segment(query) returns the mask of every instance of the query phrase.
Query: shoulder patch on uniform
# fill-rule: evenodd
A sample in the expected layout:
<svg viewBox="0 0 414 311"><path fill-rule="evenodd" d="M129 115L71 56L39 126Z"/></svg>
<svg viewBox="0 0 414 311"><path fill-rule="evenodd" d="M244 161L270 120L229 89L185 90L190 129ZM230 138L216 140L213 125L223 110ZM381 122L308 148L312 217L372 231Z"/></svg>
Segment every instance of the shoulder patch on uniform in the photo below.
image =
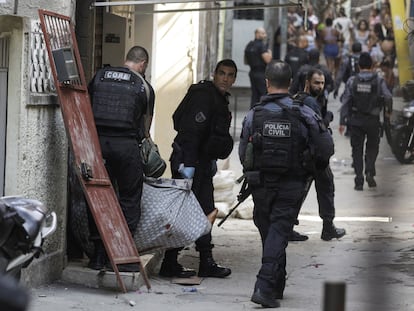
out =
<svg viewBox="0 0 414 311"><path fill-rule="evenodd" d="M198 112L195 116L195 121L198 123L202 123L206 121L207 119L205 115L201 110L200 112Z"/></svg>

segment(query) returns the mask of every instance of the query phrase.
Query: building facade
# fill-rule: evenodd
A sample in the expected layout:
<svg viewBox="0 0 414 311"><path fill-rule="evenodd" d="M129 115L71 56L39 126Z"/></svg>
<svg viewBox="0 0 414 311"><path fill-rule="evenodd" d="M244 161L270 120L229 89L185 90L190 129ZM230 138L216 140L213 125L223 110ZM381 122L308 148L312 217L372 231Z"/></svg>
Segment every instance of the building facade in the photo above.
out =
<svg viewBox="0 0 414 311"><path fill-rule="evenodd" d="M96 7L93 1L71 0L33 1L2 0L0 6L0 195L19 195L39 200L58 214L58 229L45 243L45 253L23 270L22 279L26 285L33 286L59 279L67 263L67 217L70 195L68 188L68 143L57 96L55 91L40 27L37 7L71 17L74 25L86 79L90 80L96 71L105 64L122 65L126 52L134 45L143 45L149 52L151 60L146 74L156 92L155 116L151 133L160 148L162 156L167 160L171 151L171 143L175 134L170 117L190 85L198 80L209 78L219 57L225 57L224 53L219 53L219 44L223 45L223 40L225 13L216 9L217 1L201 3L181 3L161 5L156 3L141 5L116 6Z"/></svg>

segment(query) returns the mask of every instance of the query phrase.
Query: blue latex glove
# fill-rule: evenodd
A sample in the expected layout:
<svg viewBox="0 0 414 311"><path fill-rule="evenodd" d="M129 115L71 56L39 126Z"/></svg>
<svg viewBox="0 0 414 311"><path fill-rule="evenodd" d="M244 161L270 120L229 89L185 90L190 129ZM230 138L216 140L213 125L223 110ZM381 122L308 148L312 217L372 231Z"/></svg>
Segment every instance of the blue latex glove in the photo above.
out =
<svg viewBox="0 0 414 311"><path fill-rule="evenodd" d="M179 166L178 171L182 176L183 178L188 179L192 179L194 176L195 171L195 167L185 167L183 163L182 162Z"/></svg>
<svg viewBox="0 0 414 311"><path fill-rule="evenodd" d="M217 172L217 162L216 160L212 160L211 163L211 172L212 176L215 176Z"/></svg>

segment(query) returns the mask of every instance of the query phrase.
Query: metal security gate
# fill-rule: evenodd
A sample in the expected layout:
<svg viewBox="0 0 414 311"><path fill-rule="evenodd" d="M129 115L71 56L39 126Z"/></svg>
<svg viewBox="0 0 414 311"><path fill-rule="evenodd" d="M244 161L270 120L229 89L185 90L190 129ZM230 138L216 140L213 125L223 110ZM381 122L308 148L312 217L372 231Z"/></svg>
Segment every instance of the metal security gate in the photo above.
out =
<svg viewBox="0 0 414 311"><path fill-rule="evenodd" d="M139 263L141 273L148 289L150 289L150 285L141 261L134 241L131 235L121 209L115 192L104 165L88 93L73 26L69 17L44 10L39 10L40 20L55 84L59 99L66 130L74 157L76 173L81 184L91 211L108 255L122 290L126 293L126 288L120 275L117 265L129 263Z"/></svg>

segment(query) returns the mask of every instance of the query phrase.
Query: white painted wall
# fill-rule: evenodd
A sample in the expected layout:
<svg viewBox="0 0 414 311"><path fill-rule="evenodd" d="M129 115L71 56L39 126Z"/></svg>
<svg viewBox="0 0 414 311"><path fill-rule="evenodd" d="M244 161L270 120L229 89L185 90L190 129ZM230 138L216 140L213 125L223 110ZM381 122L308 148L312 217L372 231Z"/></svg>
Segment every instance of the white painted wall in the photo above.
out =
<svg viewBox="0 0 414 311"><path fill-rule="evenodd" d="M159 145L161 154L167 161L171 153L171 145L176 133L173 128L172 119L172 115L178 105L184 96L189 86L196 81L196 69L199 41L198 42L199 21L198 12L184 12L182 13L164 13L154 15L154 34L152 76L151 82L155 89L156 95L155 113L156 117L155 132L155 140ZM173 4L162 6L163 9L178 8L186 8L195 7L197 4ZM165 174L170 176L169 168Z"/></svg>

